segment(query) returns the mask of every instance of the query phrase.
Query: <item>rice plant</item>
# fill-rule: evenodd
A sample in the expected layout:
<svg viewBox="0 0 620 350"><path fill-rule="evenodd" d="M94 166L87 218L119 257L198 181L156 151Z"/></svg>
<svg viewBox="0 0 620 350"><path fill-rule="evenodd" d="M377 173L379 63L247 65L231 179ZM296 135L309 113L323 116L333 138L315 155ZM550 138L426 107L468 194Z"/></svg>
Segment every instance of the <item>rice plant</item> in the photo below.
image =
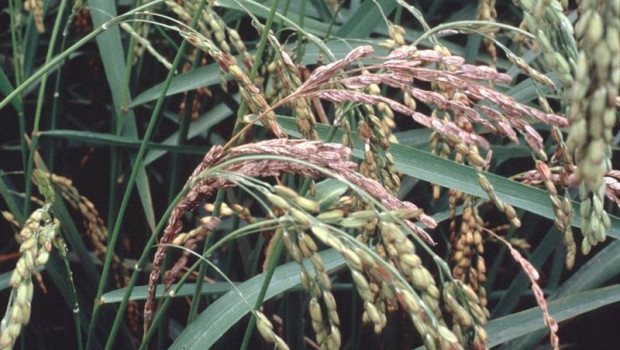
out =
<svg viewBox="0 0 620 350"><path fill-rule="evenodd" d="M401 0L345 1L159 0L138 2L10 0L0 15L0 107L5 129L1 143L0 188L2 219L0 348L99 349L450 349L611 348L617 340L619 287L620 171L616 170L620 76L620 8L615 1L476 1L406 2Z"/></svg>

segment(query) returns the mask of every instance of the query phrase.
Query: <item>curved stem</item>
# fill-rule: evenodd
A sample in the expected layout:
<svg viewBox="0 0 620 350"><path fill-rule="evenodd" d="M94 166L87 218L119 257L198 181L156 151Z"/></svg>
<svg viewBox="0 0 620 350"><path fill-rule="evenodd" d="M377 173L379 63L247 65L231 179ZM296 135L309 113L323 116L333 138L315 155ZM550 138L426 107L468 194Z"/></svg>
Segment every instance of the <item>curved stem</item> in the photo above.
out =
<svg viewBox="0 0 620 350"><path fill-rule="evenodd" d="M417 46L421 43L428 38L433 36L437 33L443 30L454 29L459 29L457 28L473 30L477 27L484 26L493 26L504 29L511 30L523 35L533 40L534 36L532 34L523 30L510 25L507 25L502 23L478 20L468 20L466 21L458 21L441 24L426 31L412 43L413 46Z"/></svg>

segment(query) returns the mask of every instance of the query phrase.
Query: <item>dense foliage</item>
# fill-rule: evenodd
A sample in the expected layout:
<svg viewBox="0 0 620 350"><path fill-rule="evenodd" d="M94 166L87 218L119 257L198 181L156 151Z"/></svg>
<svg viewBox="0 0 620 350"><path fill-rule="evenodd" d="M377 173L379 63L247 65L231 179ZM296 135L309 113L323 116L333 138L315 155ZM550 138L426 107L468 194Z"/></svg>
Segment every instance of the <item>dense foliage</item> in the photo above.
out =
<svg viewBox="0 0 620 350"><path fill-rule="evenodd" d="M0 328L0 348L81 349L234 349L412 349L529 349L536 347L612 348L617 341L620 258L620 171L614 169L620 138L616 124L620 102L620 8L617 1L491 1L313 0L123 1L9 0L0 15L0 110L4 128L0 146L1 248L0 293L4 314Z"/></svg>

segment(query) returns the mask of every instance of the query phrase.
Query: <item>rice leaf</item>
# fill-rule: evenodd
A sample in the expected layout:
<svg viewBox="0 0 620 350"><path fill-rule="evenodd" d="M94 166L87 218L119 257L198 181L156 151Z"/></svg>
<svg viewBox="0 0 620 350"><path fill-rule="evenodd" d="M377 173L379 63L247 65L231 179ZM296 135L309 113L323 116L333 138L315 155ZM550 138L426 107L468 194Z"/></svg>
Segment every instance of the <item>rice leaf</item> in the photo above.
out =
<svg viewBox="0 0 620 350"><path fill-rule="evenodd" d="M242 301L242 297L252 306L255 302L264 279L264 275L262 274L242 283L238 287L242 295L237 294L236 290L231 290L212 304L192 323L185 328L169 349L174 350L208 349L234 325L250 311L246 304ZM278 267L275 271L264 300L268 300L299 284L299 264L292 262ZM332 273L345 266L345 260L332 249L319 253L324 263L327 273ZM310 269L311 265L306 261L306 268Z"/></svg>
<svg viewBox="0 0 620 350"><path fill-rule="evenodd" d="M462 192L486 199L486 194L479 186L475 169L412 147L398 144L390 144L395 163L395 168L399 171L416 178L448 188L452 188ZM493 186L499 198L512 205L550 219L554 219L554 213L550 203L548 193L542 190L525 185L491 173L484 173ZM289 134L296 137L301 136L297 129L294 118L278 116L278 121ZM612 227L608 231L608 236L616 239L620 239L620 218L610 215ZM363 144L357 139L357 134L353 132L354 147L352 155L358 158L363 158ZM325 125L317 124L317 130L320 138L325 140L331 127ZM580 216L576 215L572 225L579 228L581 224ZM573 202L575 212L579 213L579 203ZM337 133L334 139L338 139L342 135Z"/></svg>

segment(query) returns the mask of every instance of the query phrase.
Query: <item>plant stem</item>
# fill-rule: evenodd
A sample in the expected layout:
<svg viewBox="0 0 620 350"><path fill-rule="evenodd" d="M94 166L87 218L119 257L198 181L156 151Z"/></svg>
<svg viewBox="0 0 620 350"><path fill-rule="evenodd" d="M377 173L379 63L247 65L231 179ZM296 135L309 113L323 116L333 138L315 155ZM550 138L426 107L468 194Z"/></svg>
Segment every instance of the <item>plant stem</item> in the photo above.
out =
<svg viewBox="0 0 620 350"><path fill-rule="evenodd" d="M192 101L196 93L193 91L187 93L184 99L184 103L185 105L181 122L177 143L179 145L186 143L190 122L191 124ZM196 290L195 290L187 320L187 325L195 319L200 301L200 291L203 279L201 277L206 273L206 265L202 263L198 274ZM179 166L180 161L178 154L174 153L171 159L171 171L169 194L175 193L178 180L178 172L174 170ZM192 63L192 70L198 66L202 56L200 50L197 50L194 60ZM206 243L204 249L208 247L213 238L210 234ZM213 215L216 216L219 214L219 207L216 205L217 215L214 211Z"/></svg>
<svg viewBox="0 0 620 350"><path fill-rule="evenodd" d="M275 270L284 250L284 242L282 238L282 232L271 239L276 239L276 245L272 254L268 257L269 261L265 273L265 278L262 285L255 304L253 312L254 311L258 310L262 304ZM251 336L256 326L256 317L254 312L249 321L245 332L242 344L240 348L242 350L247 350Z"/></svg>
<svg viewBox="0 0 620 350"><path fill-rule="evenodd" d="M155 126L157 124L166 94L175 73L175 69L179 64L183 56L183 52L187 46L187 41L184 40L172 64L172 68L169 72L164 83L162 91L150 118L147 128L133 166L119 209L116 221L113 230L109 236L108 248L102 270L102 274L96 296L93 314L89 329L86 348L90 349L90 344L94 331L97 316L101 306L100 300L105 288L110 270L110 266L114 255L116 243L131 194L139 171L142 166L144 156ZM192 20L191 27L195 26L202 10L205 6L206 0L202 0L197 11ZM109 336L106 345L106 349L111 349L114 344L115 337ZM140 9L145 6L141 6Z"/></svg>
<svg viewBox="0 0 620 350"><path fill-rule="evenodd" d="M73 277L73 273L67 256L67 249L64 241L61 239L61 247L59 250L62 261L63 260L66 270L69 284L71 287L72 294L74 305L73 312L76 331L77 345L78 350L84 349L82 334L81 329L80 308L77 296L77 292L74 281ZM60 252L62 248L65 251Z"/></svg>
<svg viewBox="0 0 620 350"><path fill-rule="evenodd" d="M11 41L13 52L13 68L15 76L15 85L17 86L21 85L23 77L22 74L22 67L21 63L22 59L22 55L19 51L21 47L22 37L20 31L18 30L16 18L18 12L15 7L15 0L9 0L10 25L11 27ZM23 102L21 96L17 95L17 102L18 108L16 107L18 116L20 137L19 137L22 156L22 168L26 169L27 165L28 149L25 139L21 135L26 135L26 130L23 107Z"/></svg>
<svg viewBox="0 0 620 350"><path fill-rule="evenodd" d="M197 316L198 310L200 303L200 297L203 283L208 267L206 263L202 262L201 261L200 266L196 280L196 285L192 301L188 315L187 322L188 324L194 321ZM218 190L214 206L213 217L216 217L220 215L221 207L223 202L224 194L224 190ZM203 252L203 257L212 245L214 239L214 235L212 234L207 237L204 245Z"/></svg>
<svg viewBox="0 0 620 350"><path fill-rule="evenodd" d="M149 258L150 249L155 243L159 233L163 231L168 219L177 203L185 196L189 188L185 187L175 198L168 207L165 213L161 215L161 219L146 243L143 251L137 262L129 282L125 290L125 293L121 302L119 305L111 331L107 341L110 343L110 339L115 339L118 331L123 320L123 316L126 310L131 294L139 276L141 273ZM110 349L113 345L113 341L110 345L106 344L106 349Z"/></svg>
<svg viewBox="0 0 620 350"><path fill-rule="evenodd" d="M64 52L62 52L52 59L17 87L0 102L0 110L8 104L28 87L36 82L40 79L53 67L59 64L71 54L103 32L111 26L119 23L127 17L139 12L163 3L166 0L154 0L154 1L134 9L116 17L105 23L88 34L78 41Z"/></svg>
<svg viewBox="0 0 620 350"><path fill-rule="evenodd" d="M30 213L30 200L32 192L32 183L31 178L34 165L34 156L38 143L40 123L47 80L47 74L44 74L41 78L33 126L31 133L32 142L29 153L28 160L26 164L25 180L25 190L24 213ZM67 0L61 0L51 35L50 42L46 55L45 62L50 62L53 52L54 52L56 40L60 29L61 21L63 15L67 4ZM24 138L22 134L20 138Z"/></svg>
<svg viewBox="0 0 620 350"><path fill-rule="evenodd" d="M270 29L272 25L279 2L279 0L275 0L272 6L268 17L267 18L257 46L257 50L255 55L253 64L248 76L250 80L255 80L258 69L262 60L262 56L267 42ZM245 113L247 110L247 102L242 99L237 115L237 119L233 131L231 140L226 144L231 146L231 141L235 140L234 142L243 136L248 129L247 125L245 128L241 128L241 122Z"/></svg>

